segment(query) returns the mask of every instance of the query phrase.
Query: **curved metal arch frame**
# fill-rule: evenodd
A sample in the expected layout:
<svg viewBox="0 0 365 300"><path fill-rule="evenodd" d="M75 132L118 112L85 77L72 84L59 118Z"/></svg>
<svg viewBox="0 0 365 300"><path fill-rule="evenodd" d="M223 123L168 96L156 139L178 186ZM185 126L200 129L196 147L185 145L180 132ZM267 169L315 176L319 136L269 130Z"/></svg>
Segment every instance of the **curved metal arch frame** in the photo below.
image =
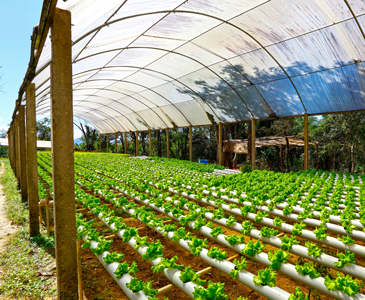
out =
<svg viewBox="0 0 365 300"><path fill-rule="evenodd" d="M124 82L135 85L140 86L156 94L163 99L164 99L169 103L176 108L186 121L191 125L190 121L189 121L183 113L169 100L165 97L155 91L151 89L146 86L132 82L127 81L115 80L111 79L110 81L120 82ZM131 96L121 92L118 92L121 94L125 96L125 97L120 98L119 100L121 100L127 97L130 97L134 99L145 106L149 109L150 109L148 106L139 100L132 97ZM144 97L142 98L144 98L151 103L157 107L160 107L157 105L152 101ZM173 124L174 122L169 118L171 117L167 116L163 111L163 113L168 120ZM112 91L118 93L117 91L108 89L107 88L103 88L98 90L107 90ZM139 93L134 93L131 95L137 94ZM94 96L94 94L90 95L90 96ZM81 101L84 101L88 98L85 99ZM126 104L125 106L129 108ZM132 109L131 109L131 110L135 111ZM108 85L111 86L113 85ZM164 122L162 119L161 120Z"/></svg>
<svg viewBox="0 0 365 300"><path fill-rule="evenodd" d="M95 109L92 110L87 112L84 112L92 115L99 119L102 122L108 123L106 122L111 119L116 119L114 118L109 118L107 113L105 113L102 111L98 111ZM117 124L119 126L122 128L126 128L117 120L114 120ZM100 118L102 117L96 116L94 113L96 112L101 115L105 117L105 119ZM134 125L134 124L130 122L133 127L134 127L136 131L137 129ZM111 127L114 127L110 125L108 125ZM146 127L148 128L147 125Z"/></svg>
<svg viewBox="0 0 365 300"><path fill-rule="evenodd" d="M83 38L95 31L100 29L106 26L109 26L114 23L135 17L143 16L148 15L160 13L179 13L196 14L215 19L221 22L231 26L246 34L248 36L260 46L275 62L281 69L287 77L291 83L296 92L297 96L298 96L304 110L307 114L307 110L299 93L291 78L287 73L285 69L278 61L270 52L267 48L252 35L241 28L229 22L231 20L239 16L244 14L245 12L238 15L227 20L222 19L211 15L199 12L179 10L172 11L164 11L154 12L136 15L126 17L117 19L95 28L88 33L78 39L74 43L79 42ZM211 27L208 31L212 29ZM187 41L190 42L191 40Z"/></svg>
<svg viewBox="0 0 365 300"><path fill-rule="evenodd" d="M92 125L94 127L100 132L102 131L100 127L97 125L96 125L98 122L89 118L83 114L82 114L78 112L76 112L75 115L76 116L86 121ZM123 128L125 131L124 125Z"/></svg>
<svg viewBox="0 0 365 300"><path fill-rule="evenodd" d="M163 96L156 92L152 90L150 90L165 100L176 108L186 121L187 123L191 125L190 121L186 118L184 114L167 99ZM125 97L123 97L119 100L126 98L126 97L130 97L141 103L149 109L150 109L148 106L139 100L134 98L129 95L127 95L124 93L113 90L102 88L103 89L98 89L99 91L102 90L107 90L125 95ZM153 104L158 108L161 110L161 111L170 122L172 124L174 123L168 115L157 105L150 100L146 99L147 100ZM47 99L46 96L50 94L48 92L41 100L37 102L37 105L41 104L44 100L49 100L49 96ZM142 85L131 82L127 82L127 83L134 84L140 86L141 86L147 90L149 90L148 88ZM165 128L169 128L167 125L156 112L154 112L158 118L160 118L163 123L168 127ZM137 112L128 106L124 104L121 105L123 105L135 113L138 114ZM122 104L116 100L109 98L107 98L114 102L118 102L118 104ZM139 117L147 124L147 123L140 115ZM94 96L101 97L94 94L90 95L88 96ZM87 98L80 102L86 101ZM115 80L116 82L120 82L119 80ZM79 89L77 90L81 90L83 89ZM84 89L87 90L87 88ZM92 101L87 101L90 102ZM150 126L145 126L148 127Z"/></svg>
<svg viewBox="0 0 365 300"><path fill-rule="evenodd" d="M237 96L242 102L253 119L253 114L248 106L242 98L232 86L225 80L215 72L206 65L195 59L187 55L170 50L165 49L161 48L151 47L125 47L121 48L113 49L106 51L94 54L83 58L77 61L80 61L89 57L95 56L100 54L118 50L121 50L121 52L128 49L148 49L161 51L166 52L173 54L182 56L195 62L201 65L203 67L200 70L206 69L213 73L213 74L228 86ZM179 82L181 85L182 83L177 79L182 77L175 78L166 74L159 72L162 74L171 78L174 78L174 81ZM202 97L190 87L185 84L182 84L187 87L200 97L202 99ZM148 64L147 66L159 60L160 58ZM124 78L127 78L137 73L138 71L136 72ZM98 68L100 71L107 67ZM214 111L209 104L207 104L213 112ZM223 57L221 61L226 61ZM148 70L144 67L140 69ZM216 115L217 119L220 120L220 118ZM184 75L192 74L193 72ZM246 79L245 75L242 77ZM197 104L201 107L200 103ZM117 67L116 65L112 67ZM202 107L203 111L205 109ZM221 56L215 55L219 57ZM84 81L87 82L88 80ZM111 67L113 66L108 66ZM134 67L137 68L139 67Z"/></svg>
<svg viewBox="0 0 365 300"><path fill-rule="evenodd" d="M118 101L122 99L116 100L102 96L92 95L93 96L111 100L110 104L111 103L116 103L129 109L139 117L146 124L148 125L145 126L149 129L151 129L149 125L147 123L139 114L138 112L134 110L129 108L128 106ZM90 112L96 110L97 110L101 107L106 107L119 113L121 113L116 109L114 108L109 106L106 104L101 104L100 102L100 106L98 108L94 108L90 109ZM167 128L168 126L157 113L154 112L154 113L162 122ZM92 102L94 101L89 101L85 99L86 100L82 100L81 102L77 104L78 106L83 107L83 105L79 105L83 102ZM127 96L134 99L139 102L141 102L140 101L134 98L135 97ZM122 114L120 115L124 116L124 114ZM146 108L150 109L149 107Z"/></svg>
<svg viewBox="0 0 365 300"><path fill-rule="evenodd" d="M296 91L299 98L302 103L302 105L306 112L306 109L303 103L299 93L291 79L280 64L275 60L278 65L283 71L285 73L287 77L291 82L293 86ZM265 47L262 47L262 49L265 49L271 57L272 57ZM356 16L354 16L354 18L357 22L356 17ZM347 1L345 0L346 4L348 5ZM195 13L193 12L188 12L191 13ZM360 29L361 30L361 28L359 25ZM364 33L363 32L363 31L360 32ZM131 17L133 17L132 15ZM236 15L235 17L237 17ZM230 25L232 25L231 23ZM100 28L102 28L101 26Z"/></svg>
<svg viewBox="0 0 365 300"><path fill-rule="evenodd" d="M172 79L172 80L166 83L170 83L175 81L185 87L192 92L199 98L206 103L206 104L211 110L215 115L215 116L220 122L220 119L216 114L214 110L209 104L205 102L203 98L192 88L179 80L178 79L164 73L152 69L144 68L146 67L126 66L109 66L102 69L104 70L110 68L116 68L114 67L123 68L133 68L141 70L145 70L150 72L154 72L163 75ZM165 97L154 91L156 93L165 99L177 109L183 115L186 120L190 123L180 110L170 101ZM185 93L189 95L192 99L193 100L197 100L185 91L182 91ZM200 104L198 101L196 101L199 106L205 111L205 110ZM163 86L165 83L155 87ZM123 82L123 80L119 80L117 81ZM98 71L99 68L94 69ZM86 71L84 72L89 72L90 70ZM83 72L79 73L77 74L82 74ZM153 103L152 101L149 102ZM137 73L132 73L135 74ZM86 82L88 81L83 81ZM139 93L134 93L137 94Z"/></svg>

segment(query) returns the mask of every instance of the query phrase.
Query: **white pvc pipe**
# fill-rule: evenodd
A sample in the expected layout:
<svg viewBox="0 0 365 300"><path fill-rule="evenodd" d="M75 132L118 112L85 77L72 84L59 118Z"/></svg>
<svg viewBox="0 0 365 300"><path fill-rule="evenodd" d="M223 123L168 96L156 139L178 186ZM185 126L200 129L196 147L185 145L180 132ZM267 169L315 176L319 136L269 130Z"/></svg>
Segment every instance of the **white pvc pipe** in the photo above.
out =
<svg viewBox="0 0 365 300"><path fill-rule="evenodd" d="M313 279L308 276L303 276L296 271L294 265L288 263L286 264L281 264L280 272L294 279L304 283L317 289L330 296L340 300L345 299L349 300L354 298L349 298L344 292L340 291L332 291L328 290L324 284L324 278L320 277L320 278ZM205 226L202 226L199 231L200 233L213 239L239 253L245 248L245 244L241 244L232 246L224 239L225 235L221 234L216 238L215 238L210 235L211 229ZM127 194L127 193L122 192L126 195L150 207L159 212L163 213L176 220L178 220L181 218L175 218L170 211L170 213L166 214L164 208L159 208L153 204L149 204L147 199L143 201L136 197ZM263 252L250 258L264 265L269 266L272 264L268 259L268 255ZM365 299L365 295L357 294L355 299ZM355 271L361 270L362 273L364 273L364 268L354 265L356 270ZM191 228L193 228L195 223L194 221L190 221L187 225ZM205 258L200 256L209 263ZM208 256L209 259L216 260L211 258ZM232 270L230 269L227 275ZM190 251L190 248L186 250Z"/></svg>
<svg viewBox="0 0 365 300"><path fill-rule="evenodd" d="M120 278L118 279L114 273L118 267L119 263L115 262L110 264L105 263L104 259L109 252L105 251L102 254L98 255L96 255L99 260L112 277L127 296L129 299L134 300L148 300L150 297L144 294L143 290L135 294L133 291L126 287L126 284L130 282L133 277L129 274L125 274ZM92 249L97 248L98 242L95 241L91 241L91 245L90 248ZM83 235L83 240L85 241L87 237L87 235Z"/></svg>

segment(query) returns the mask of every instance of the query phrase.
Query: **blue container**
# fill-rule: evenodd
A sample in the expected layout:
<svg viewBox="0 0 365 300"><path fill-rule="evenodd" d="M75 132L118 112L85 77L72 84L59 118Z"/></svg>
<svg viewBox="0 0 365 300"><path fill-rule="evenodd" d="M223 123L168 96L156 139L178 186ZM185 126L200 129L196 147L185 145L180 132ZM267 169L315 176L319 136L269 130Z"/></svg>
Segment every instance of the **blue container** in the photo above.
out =
<svg viewBox="0 0 365 300"><path fill-rule="evenodd" d="M204 159L199 159L199 163L201 163L208 164L208 160Z"/></svg>

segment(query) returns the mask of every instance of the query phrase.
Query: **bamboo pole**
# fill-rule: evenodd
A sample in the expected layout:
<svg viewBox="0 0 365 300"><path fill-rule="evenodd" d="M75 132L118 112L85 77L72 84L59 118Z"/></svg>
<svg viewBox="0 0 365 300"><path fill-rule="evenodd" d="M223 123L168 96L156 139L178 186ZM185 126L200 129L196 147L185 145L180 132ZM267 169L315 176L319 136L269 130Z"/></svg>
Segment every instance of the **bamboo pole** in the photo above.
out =
<svg viewBox="0 0 365 300"><path fill-rule="evenodd" d="M149 156L152 157L152 133L150 129L149 132Z"/></svg>
<svg viewBox="0 0 365 300"><path fill-rule="evenodd" d="M223 161L222 156L223 158L222 145L222 123L219 123L218 126L218 163L219 165L223 165Z"/></svg>
<svg viewBox="0 0 365 300"><path fill-rule="evenodd" d="M57 271L58 300L78 299L77 253L76 238L76 219L75 202L74 179L73 122L72 75L72 48L71 25L71 12L57 8L56 7L51 30L51 98L51 123L52 145L53 187L55 235L55 251Z"/></svg>
<svg viewBox="0 0 365 300"><path fill-rule="evenodd" d="M256 143L255 145L256 137L255 121L253 118L251 121L252 126L251 129L251 146L252 164L252 170L255 170L256 168Z"/></svg>
<svg viewBox="0 0 365 300"><path fill-rule="evenodd" d="M193 154L192 139L192 125L190 125L189 128L189 153L190 161L193 161Z"/></svg>
<svg viewBox="0 0 365 300"><path fill-rule="evenodd" d="M167 158L170 158L170 143L169 134L169 130L170 129L166 128L166 136L167 152Z"/></svg>
<svg viewBox="0 0 365 300"><path fill-rule="evenodd" d="M304 170L306 170L308 169L309 159L308 151L309 151L308 131L308 116L307 112L304 116Z"/></svg>

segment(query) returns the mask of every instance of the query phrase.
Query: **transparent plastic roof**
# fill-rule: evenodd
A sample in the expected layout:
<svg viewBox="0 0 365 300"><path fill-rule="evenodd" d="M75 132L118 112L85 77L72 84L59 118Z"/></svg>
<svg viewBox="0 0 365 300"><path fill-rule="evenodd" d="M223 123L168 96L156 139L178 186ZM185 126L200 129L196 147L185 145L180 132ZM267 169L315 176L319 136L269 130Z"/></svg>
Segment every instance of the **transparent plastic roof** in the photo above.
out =
<svg viewBox="0 0 365 300"><path fill-rule="evenodd" d="M86 121L103 133L134 131L214 124L220 122L231 122L270 118L341 112L365 109L365 0L221 0L69 0L58 2L57 6L62 9L70 10L72 15L74 115ZM50 39L47 39L37 67L35 79L38 115L50 113L50 70L51 50Z"/></svg>

